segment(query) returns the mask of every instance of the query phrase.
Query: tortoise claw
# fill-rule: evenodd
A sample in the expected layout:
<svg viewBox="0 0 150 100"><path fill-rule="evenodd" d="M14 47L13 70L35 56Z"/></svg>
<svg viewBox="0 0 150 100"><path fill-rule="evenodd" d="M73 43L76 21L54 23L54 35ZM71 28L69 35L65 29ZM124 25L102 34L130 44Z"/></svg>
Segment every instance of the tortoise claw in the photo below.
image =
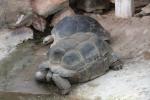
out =
<svg viewBox="0 0 150 100"><path fill-rule="evenodd" d="M116 70L119 70L123 68L123 64L122 61L118 60L117 61L113 63L110 67L110 69L118 71Z"/></svg>

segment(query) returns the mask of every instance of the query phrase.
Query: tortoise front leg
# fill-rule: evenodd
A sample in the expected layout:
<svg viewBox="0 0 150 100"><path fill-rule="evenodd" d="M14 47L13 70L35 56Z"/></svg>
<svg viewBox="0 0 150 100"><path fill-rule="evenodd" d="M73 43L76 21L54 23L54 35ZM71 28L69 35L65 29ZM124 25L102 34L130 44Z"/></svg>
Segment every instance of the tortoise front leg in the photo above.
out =
<svg viewBox="0 0 150 100"><path fill-rule="evenodd" d="M58 88L60 89L60 93L63 94L68 94L70 91L71 86L70 82L66 79L60 76L58 75L60 74L53 74L52 77L52 79Z"/></svg>

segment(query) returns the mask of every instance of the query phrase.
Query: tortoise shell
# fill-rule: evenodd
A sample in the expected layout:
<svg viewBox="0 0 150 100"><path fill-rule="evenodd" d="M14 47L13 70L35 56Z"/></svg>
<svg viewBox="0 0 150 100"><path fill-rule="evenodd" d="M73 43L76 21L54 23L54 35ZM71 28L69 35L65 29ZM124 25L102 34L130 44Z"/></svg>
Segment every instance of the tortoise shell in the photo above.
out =
<svg viewBox="0 0 150 100"><path fill-rule="evenodd" d="M111 65L112 51L111 47L104 41L99 38L94 34L88 32L84 34L82 33L78 33L74 34L71 36L61 40L49 49L48 58L49 56L50 70L54 73L58 73L65 76L62 77L66 77L70 75L62 74L66 72L63 71L70 71L75 72L75 75L69 78L73 82L84 82L90 80L99 76L103 74L108 70L110 65Z"/></svg>
<svg viewBox="0 0 150 100"><path fill-rule="evenodd" d="M57 40L62 39L66 37L70 36L79 32L82 32L84 34L86 32L91 32L95 34L103 40L109 41L110 39L110 33L109 33L94 19L88 16L80 15L74 15L76 16L72 16L66 17L63 19L53 28L51 33L54 38L55 42Z"/></svg>

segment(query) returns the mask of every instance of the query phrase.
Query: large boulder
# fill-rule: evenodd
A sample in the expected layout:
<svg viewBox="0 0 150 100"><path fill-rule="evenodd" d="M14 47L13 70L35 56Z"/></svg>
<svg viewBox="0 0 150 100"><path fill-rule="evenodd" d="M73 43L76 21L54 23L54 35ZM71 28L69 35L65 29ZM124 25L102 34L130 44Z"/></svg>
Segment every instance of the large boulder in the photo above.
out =
<svg viewBox="0 0 150 100"><path fill-rule="evenodd" d="M31 4L32 4L33 11L39 15L42 16L47 17L49 15L53 14L58 11L62 9L66 6L69 5L69 1L67 0L32 0Z"/></svg>

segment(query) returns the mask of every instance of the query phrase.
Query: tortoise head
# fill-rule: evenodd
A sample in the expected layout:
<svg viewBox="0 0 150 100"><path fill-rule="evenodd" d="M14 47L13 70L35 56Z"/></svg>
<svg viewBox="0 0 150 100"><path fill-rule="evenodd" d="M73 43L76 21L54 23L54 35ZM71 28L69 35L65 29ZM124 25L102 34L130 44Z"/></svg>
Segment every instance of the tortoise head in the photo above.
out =
<svg viewBox="0 0 150 100"><path fill-rule="evenodd" d="M49 63L50 62L46 61L42 63L38 66L38 70L35 74L35 79L39 82L46 82L46 77L49 70Z"/></svg>

